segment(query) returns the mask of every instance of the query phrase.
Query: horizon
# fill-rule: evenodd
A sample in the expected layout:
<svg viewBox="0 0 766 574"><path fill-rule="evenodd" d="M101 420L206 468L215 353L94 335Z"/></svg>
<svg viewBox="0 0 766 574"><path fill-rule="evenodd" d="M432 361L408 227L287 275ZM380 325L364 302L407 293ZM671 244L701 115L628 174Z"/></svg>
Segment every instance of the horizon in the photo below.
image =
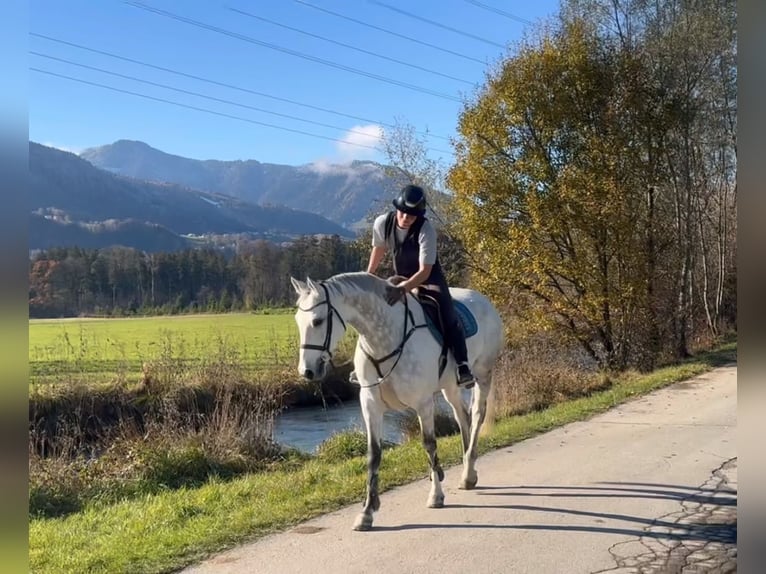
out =
<svg viewBox="0 0 766 574"><path fill-rule="evenodd" d="M109 2L32 0L29 10L29 141L76 154L122 140L140 141L167 154L198 160L245 161L287 165L326 163L343 166L354 160L386 161L379 149L382 133L396 125L413 126L432 159L447 160L454 156L451 141L457 134L457 121L465 103L473 101L493 67L513 52L515 44L559 10L559 0L531 3L475 2L471 0L427 0L411 6L399 0L347 3L340 0L295 0L273 3L212 5L206 2L189 2L179 5L168 0Z"/></svg>
<svg viewBox="0 0 766 574"><path fill-rule="evenodd" d="M150 143L138 140L120 139L104 145L91 147L76 151L29 139L28 142L33 144L63 152L72 154L84 160L89 161L82 155L87 152L122 143L138 144L142 144L153 150L170 156L197 161L215 161L226 163L242 162L242 163L254 161L261 164L276 165L281 165L291 167L309 167L321 169L324 164L330 167L347 167L355 164L370 164L385 167L387 164L371 159L353 159L343 162L342 160L331 163L323 159L319 159L312 162L300 164L279 164L272 162L264 162L254 158L237 160L223 160L215 158L210 158L198 159L171 153L151 145Z"/></svg>

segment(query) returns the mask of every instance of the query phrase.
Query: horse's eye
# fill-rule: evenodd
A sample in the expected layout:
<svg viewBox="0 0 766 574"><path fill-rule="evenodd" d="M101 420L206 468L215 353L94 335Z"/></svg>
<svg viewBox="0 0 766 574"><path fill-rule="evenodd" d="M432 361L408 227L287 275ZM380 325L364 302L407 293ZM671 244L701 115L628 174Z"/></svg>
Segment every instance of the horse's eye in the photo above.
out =
<svg viewBox="0 0 766 574"><path fill-rule="evenodd" d="M322 318L316 318L312 320L312 325L313 327L317 327L321 326L324 321L324 319Z"/></svg>

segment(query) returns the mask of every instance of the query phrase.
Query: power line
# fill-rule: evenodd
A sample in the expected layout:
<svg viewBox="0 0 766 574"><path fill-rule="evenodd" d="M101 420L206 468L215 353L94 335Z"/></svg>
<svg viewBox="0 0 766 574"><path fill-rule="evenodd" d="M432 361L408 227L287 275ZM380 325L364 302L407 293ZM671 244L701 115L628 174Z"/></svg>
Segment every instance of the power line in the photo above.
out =
<svg viewBox="0 0 766 574"><path fill-rule="evenodd" d="M369 72L306 54L247 36L182 16L137 2L127 1L125 3L134 7L224 35L304 59L349 72L430 95L455 102L462 102L459 98L446 94L384 76L377 75Z"/></svg>
<svg viewBox="0 0 766 574"><path fill-rule="evenodd" d="M377 5L406 16L429 24L458 34L467 37L483 42L487 44L501 48L505 48L505 46L487 39L440 23L417 15L399 8L377 0L368 0L368 2Z"/></svg>
<svg viewBox="0 0 766 574"><path fill-rule="evenodd" d="M400 60L335 40L316 34L290 26L235 8L226 6L229 10L279 27L293 31L347 48L353 50L415 69L436 75L449 79L471 85L476 83L467 80Z"/></svg>
<svg viewBox="0 0 766 574"><path fill-rule="evenodd" d="M209 109L178 102L111 86L45 70L34 67L30 67L28 70L88 85L106 89L117 92L192 110L249 123L266 127L298 134L359 147L380 151L378 147L371 146L321 135L313 133L259 121Z"/></svg>
<svg viewBox="0 0 766 574"><path fill-rule="evenodd" d="M331 109L286 98L214 80L156 65L93 48L37 33L29 32L31 36L66 45L90 52L169 73L211 84L295 105L359 121L381 125L386 127L395 128L395 125L377 120L350 114ZM418 131L419 134L438 139L449 141L449 137Z"/></svg>
<svg viewBox="0 0 766 574"><path fill-rule="evenodd" d="M455 51L432 44L376 25L318 6L302 0L292 0L295 2L305 6L358 24L373 29L422 45L465 59L485 65L486 61L481 60Z"/></svg>
<svg viewBox="0 0 766 574"><path fill-rule="evenodd" d="M38 56L114 76L154 86L218 102L289 119L324 127L361 135L369 135L369 134L355 130L302 118L293 115L276 112L230 100L215 97L188 90L119 73L54 56L34 51L28 53ZM437 153L450 153L443 150L430 148L426 148Z"/></svg>
<svg viewBox="0 0 766 574"><path fill-rule="evenodd" d="M33 67L29 67L31 71L37 72L69 80L126 94L193 110L250 123L281 130L323 139L376 150L379 149L375 147L321 135L258 121L246 118L195 106L169 100L135 92L111 86L45 70Z"/></svg>
<svg viewBox="0 0 766 574"><path fill-rule="evenodd" d="M517 16L513 14L494 7L483 3L476 0L464 0L468 3L503 16L515 21L525 24L533 24L533 22L524 18Z"/></svg>

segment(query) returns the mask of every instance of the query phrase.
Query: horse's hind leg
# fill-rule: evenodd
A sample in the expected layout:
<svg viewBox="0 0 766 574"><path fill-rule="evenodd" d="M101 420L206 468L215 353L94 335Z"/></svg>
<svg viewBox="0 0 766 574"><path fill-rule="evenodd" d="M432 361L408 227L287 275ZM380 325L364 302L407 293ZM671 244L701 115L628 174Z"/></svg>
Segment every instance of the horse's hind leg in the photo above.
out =
<svg viewBox="0 0 766 574"><path fill-rule="evenodd" d="M383 422L383 412L370 395L370 391L361 390L360 401L367 432L368 456L368 471L367 494L363 509L354 522L353 529L359 531L366 531L372 529L373 517L373 512L378 510L380 506L378 479L378 474L382 453L382 447L381 443Z"/></svg>
<svg viewBox="0 0 766 574"><path fill-rule="evenodd" d="M444 494L441 486L441 482L444 477L444 473L439 461L437 451L437 444L434 426L434 408L433 399L419 409L418 410L418 416L421 428L422 438L423 445L428 455L431 469L430 475L431 481L431 487L427 504L428 508L440 508L444 506Z"/></svg>
<svg viewBox="0 0 766 574"><path fill-rule="evenodd" d="M478 454L478 445L480 429L485 419L486 414L488 397L491 387L491 379L492 373L490 371L477 377L478 383L474 386L473 393L470 435L469 444L464 456L464 469L460 487L462 489L473 489L476 485L478 481L478 477L475 467Z"/></svg>

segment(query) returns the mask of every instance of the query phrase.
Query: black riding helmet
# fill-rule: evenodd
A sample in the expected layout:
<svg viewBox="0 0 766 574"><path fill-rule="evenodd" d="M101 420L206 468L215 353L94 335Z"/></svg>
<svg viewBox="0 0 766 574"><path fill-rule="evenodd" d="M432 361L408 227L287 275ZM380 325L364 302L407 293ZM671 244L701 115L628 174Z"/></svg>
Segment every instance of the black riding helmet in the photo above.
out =
<svg viewBox="0 0 766 574"><path fill-rule="evenodd" d="M423 216L426 212L426 200L424 190L419 186L410 184L403 187L398 197L393 200L393 205L399 210L405 213L417 216Z"/></svg>

